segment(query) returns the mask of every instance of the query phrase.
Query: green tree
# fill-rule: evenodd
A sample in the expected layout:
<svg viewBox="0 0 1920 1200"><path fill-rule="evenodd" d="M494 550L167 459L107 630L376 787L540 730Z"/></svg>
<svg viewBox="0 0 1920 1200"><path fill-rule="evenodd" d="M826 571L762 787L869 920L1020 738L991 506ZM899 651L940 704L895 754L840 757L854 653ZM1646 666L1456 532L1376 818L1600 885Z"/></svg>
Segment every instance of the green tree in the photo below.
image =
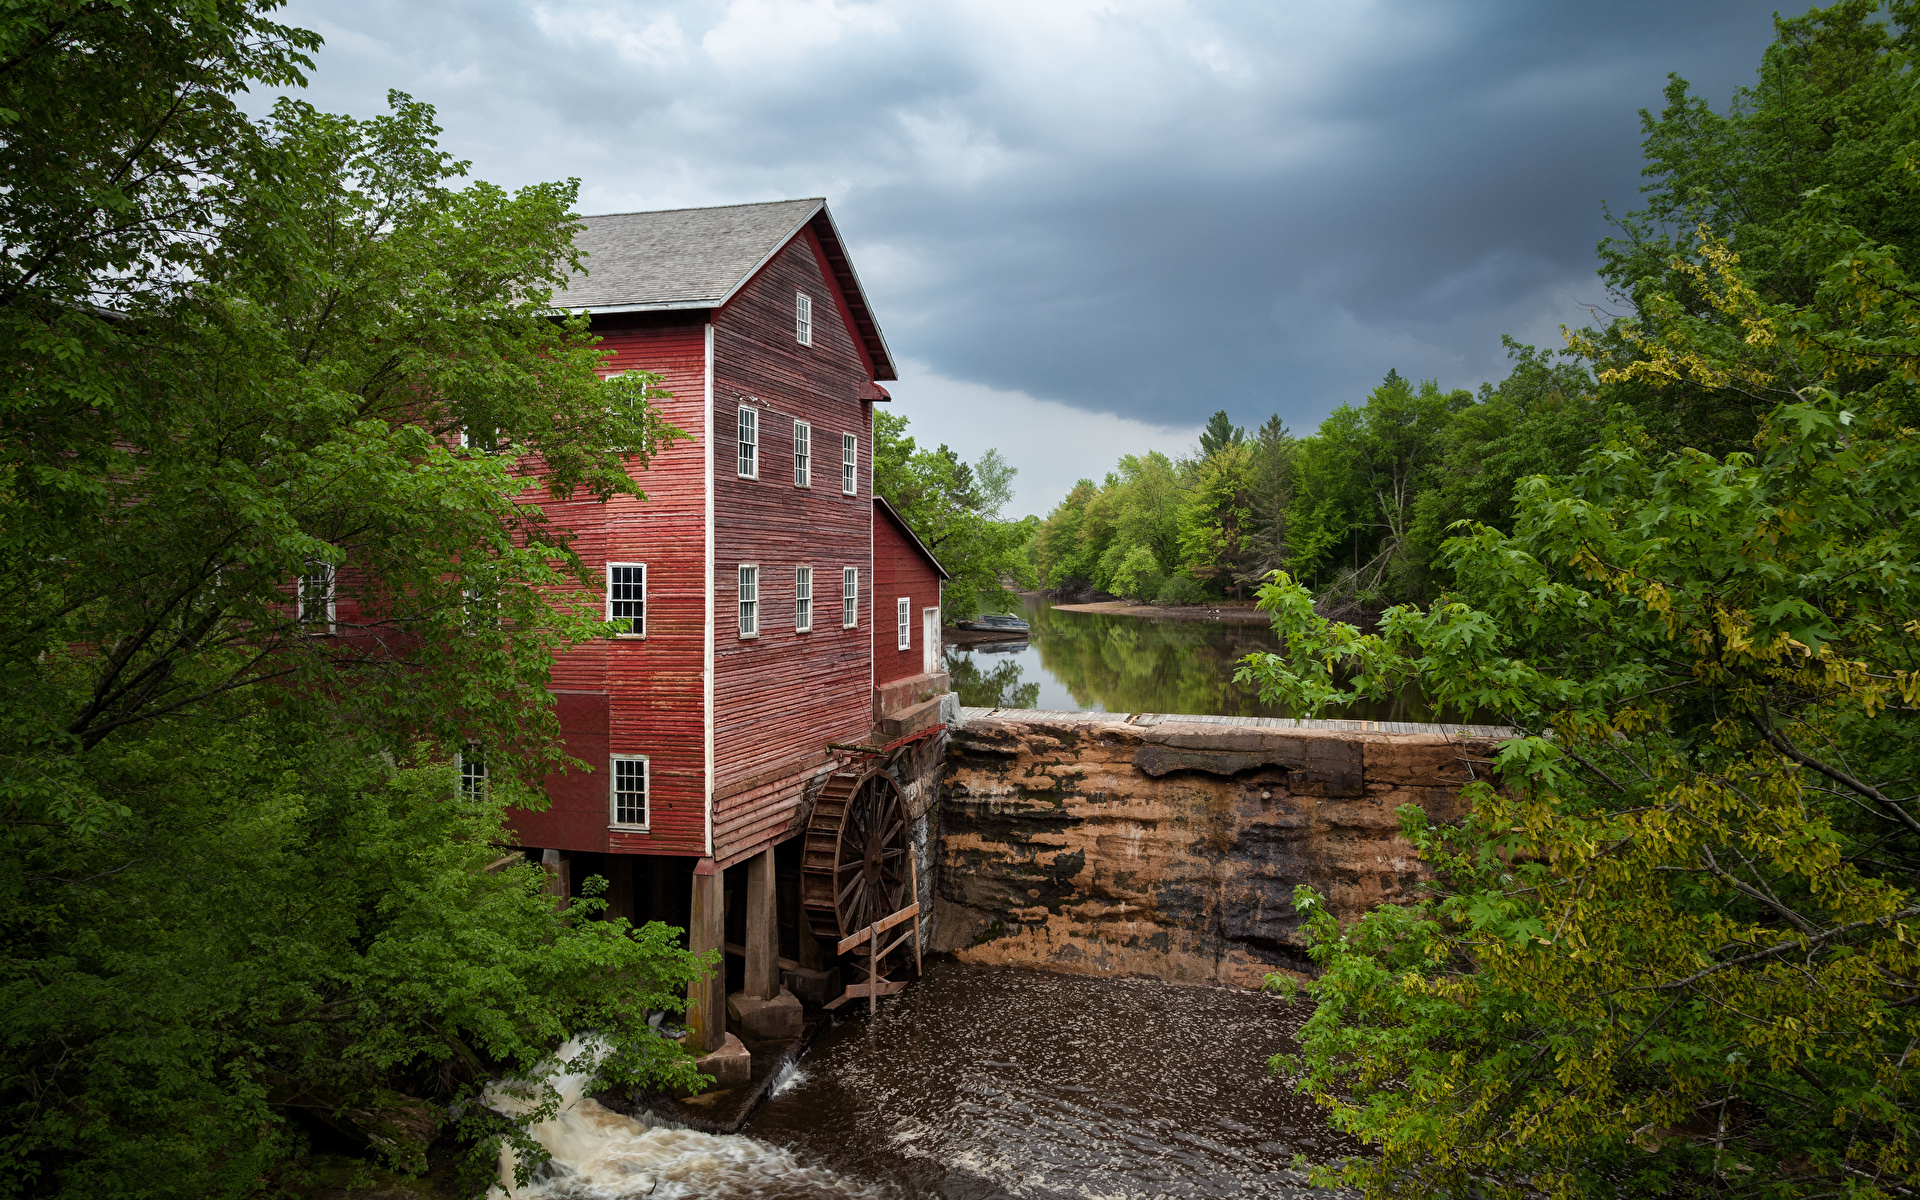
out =
<svg viewBox="0 0 1920 1200"><path fill-rule="evenodd" d="M1305 987L1318 1003L1295 1059L1274 1062L1377 1152L1331 1173L1375 1196L1633 1196L1697 1191L1756 1196L1900 1196L1918 1186L1920 926L1915 714L1920 712L1920 435L1903 419L1920 381L1920 301L1897 252L1810 210L1795 229L1799 271L1821 280L1807 304L1772 301L1739 275L1736 255L1709 237L1699 255L1673 260L1687 296L1647 296L1646 315L1615 332L1639 357L1602 372L1602 382L1729 391L1765 415L1751 453L1668 452L1623 430L1569 478L1524 481L1511 535L1482 526L1448 546L1464 594L1428 610L1392 609L1373 638L1313 616L1311 596L1283 578L1266 591L1286 655L1249 657L1243 672L1268 699L1313 709L1417 685L1443 707L1487 713L1516 727L1492 762L1468 762L1470 814L1455 826L1429 826L1414 808L1402 811L1408 835L1440 874L1434 896L1412 907L1385 907L1342 929L1309 888L1295 896L1321 976Z"/></svg>
<svg viewBox="0 0 1920 1200"><path fill-rule="evenodd" d="M0 541L10 568L0 580L0 893L5 933L0 989L0 1192L52 1196L225 1196L295 1182L308 1117L346 1130L397 1171L418 1170L423 1145L451 1121L490 1166L489 1142L524 1136L471 1101L491 1074L528 1073L570 1032L597 1030L612 1050L608 1080L691 1079L687 1057L647 1028L647 1011L673 1007L696 966L664 928L595 921L592 899L556 913L538 868L501 851L505 805L541 806L543 776L567 765L545 687L556 650L602 630L590 602L599 581L539 505L551 497L641 495L629 472L669 438L644 377L605 382L583 321L558 319L547 299L574 267L573 185L453 187L463 168L438 150L430 110L396 94L391 115L360 123L284 100L266 123L239 123L225 97L242 79L280 81L309 36L260 24L261 6L183 4L34 9L9 31L7 148L71 176L3 190L12 271L0 303ZM335 592L337 620L298 611L303 576ZM456 794L452 752L485 762L486 788ZM117 113L67 114L75 78Z"/></svg>
<svg viewBox="0 0 1920 1200"><path fill-rule="evenodd" d="M987 451L971 466L944 444L933 450L919 449L907 432L908 418L891 412L875 411L875 492L890 501L951 575L944 588L943 615L948 620L964 620L980 613L1016 607L1017 599L1010 587L1031 586L1036 576L1027 547L1035 532L1030 524L1000 516L1011 497L1015 470L995 448Z"/></svg>
<svg viewBox="0 0 1920 1200"><path fill-rule="evenodd" d="M1090 508L1098 493L1092 480L1081 479L1074 486L1041 524L1034 542L1033 557L1038 578L1046 586L1055 587L1072 580L1086 580L1091 574L1091 561L1097 560L1097 551L1088 559L1083 534Z"/></svg>
<svg viewBox="0 0 1920 1200"><path fill-rule="evenodd" d="M1807 197L1817 193L1839 221L1884 245L1910 266L1920 243L1920 185L1908 168L1911 145L1920 133L1920 97L1911 84L1919 7L1910 0L1847 0L1790 18L1776 18L1776 38L1765 52L1754 86L1737 90L1725 112L1716 112L1679 77L1671 77L1660 115L1643 112L1645 206L1616 220L1621 234L1599 244L1603 276L1616 296L1642 317L1652 297L1669 296L1697 315L1711 315L1712 305L1672 263L1702 224L1740 256L1745 276L1769 300L1812 305L1822 280L1795 245L1798 218ZM1611 391L1638 410L1640 422L1667 447L1686 445L1721 453L1746 446L1765 410L1723 390L1679 384L1655 391L1623 381ZM1623 365L1634 358L1632 346L1601 337L1599 347L1608 365Z"/></svg>
<svg viewBox="0 0 1920 1200"><path fill-rule="evenodd" d="M1299 443L1276 414L1263 423L1252 443L1254 477L1252 503L1259 550L1250 570L1260 577L1286 565L1290 557L1287 515L1293 499L1295 459Z"/></svg>
<svg viewBox="0 0 1920 1200"><path fill-rule="evenodd" d="M1604 435L1610 417L1589 373L1575 362L1554 362L1550 355L1503 338L1515 366L1499 385L1483 385L1477 400L1456 412L1440 431L1440 463L1429 484L1416 495L1406 554L1411 562L1423 564L1437 585L1448 575L1441 547L1453 522L1469 520L1507 531L1512 529L1515 484L1531 474L1569 475Z"/></svg>
<svg viewBox="0 0 1920 1200"><path fill-rule="evenodd" d="M54 320L47 304L92 302L112 307L197 276L231 207L230 182L270 160L270 146L233 102L233 95L257 84L272 88L302 84L319 36L266 19L279 4L244 0L133 0L91 5L57 0L18 0L0 20L0 216L0 312L7 313L9 338L29 337L33 319Z"/></svg>
<svg viewBox="0 0 1920 1200"><path fill-rule="evenodd" d="M1443 452L1443 433L1455 415L1473 402L1470 392L1441 390L1433 380L1414 387L1392 370L1361 407L1339 406L1323 423L1297 463L1299 479L1288 521L1295 540L1292 570L1324 578L1338 571L1338 551L1351 549L1351 569L1332 580L1332 591L1364 598L1406 593L1423 586L1425 563L1410 556L1407 540L1420 494L1435 484Z"/></svg>
<svg viewBox="0 0 1920 1200"><path fill-rule="evenodd" d="M1103 498L1113 533L1092 568L1092 583L1097 589L1136 599L1155 599L1167 577L1177 569L1180 561L1180 513L1185 488L1178 466L1164 454L1152 450L1144 455L1125 455L1108 479Z"/></svg>
<svg viewBox="0 0 1920 1200"><path fill-rule="evenodd" d="M1180 514L1181 567L1191 576L1232 591L1237 598L1245 584L1257 581L1260 575L1249 570L1264 557L1256 489L1258 477L1254 451L1244 443L1235 443L1223 448L1197 465Z"/></svg>
<svg viewBox="0 0 1920 1200"><path fill-rule="evenodd" d="M1232 424L1224 408L1214 413L1200 434L1200 448L1202 458L1211 458L1225 448L1239 445L1245 441L1245 430Z"/></svg>

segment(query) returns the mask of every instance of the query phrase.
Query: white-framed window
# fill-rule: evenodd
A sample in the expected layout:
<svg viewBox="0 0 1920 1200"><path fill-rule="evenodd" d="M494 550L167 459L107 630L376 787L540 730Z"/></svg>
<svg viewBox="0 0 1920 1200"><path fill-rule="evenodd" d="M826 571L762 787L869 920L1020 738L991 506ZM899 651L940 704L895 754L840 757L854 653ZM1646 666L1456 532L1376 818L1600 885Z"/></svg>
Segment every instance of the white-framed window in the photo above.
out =
<svg viewBox="0 0 1920 1200"><path fill-rule="evenodd" d="M811 456L810 452L811 432L810 424L804 421L796 420L794 424L794 478L796 487L811 488Z"/></svg>
<svg viewBox="0 0 1920 1200"><path fill-rule="evenodd" d="M741 564L738 569L738 631L741 638L758 637L758 574L759 568L757 564Z"/></svg>
<svg viewBox="0 0 1920 1200"><path fill-rule="evenodd" d="M843 568L843 627L852 628L857 626L858 572L856 568Z"/></svg>
<svg viewBox="0 0 1920 1200"><path fill-rule="evenodd" d="M902 597L897 600L897 628L898 650L907 651L911 646L911 609L909 597Z"/></svg>
<svg viewBox="0 0 1920 1200"><path fill-rule="evenodd" d="M610 756L609 783L610 787L610 824L615 827L645 829L649 824L649 761L646 755L615 754Z"/></svg>
<svg viewBox="0 0 1920 1200"><path fill-rule="evenodd" d="M811 566L798 566L796 570L795 583L796 615L796 632L810 632L812 628L812 613L813 609L812 586L813 570Z"/></svg>
<svg viewBox="0 0 1920 1200"><path fill-rule="evenodd" d="M478 742L470 742L454 756L457 775L457 794L461 799L486 800L488 786L487 767L483 750Z"/></svg>
<svg viewBox="0 0 1920 1200"><path fill-rule="evenodd" d="M605 620L622 622L617 637L644 637L646 633L646 565L641 563L607 563L606 568L606 589Z"/></svg>
<svg viewBox="0 0 1920 1200"><path fill-rule="evenodd" d="M333 632L336 615L336 569L334 565L323 560L308 560L305 571L298 579L297 616L300 624Z"/></svg>
<svg viewBox="0 0 1920 1200"><path fill-rule="evenodd" d="M796 293L795 309L796 331L796 338L799 345L813 345L812 299L806 293Z"/></svg>
<svg viewBox="0 0 1920 1200"><path fill-rule="evenodd" d="M490 596L484 588L463 587L463 617L465 625L470 629L478 630L497 627L500 622L500 602L497 596Z"/></svg>
<svg viewBox="0 0 1920 1200"><path fill-rule="evenodd" d="M490 453L498 449L498 430L479 430L462 427L459 436L459 445L464 448L474 449Z"/></svg>
<svg viewBox="0 0 1920 1200"><path fill-rule="evenodd" d="M842 477L843 493L849 495L857 495L858 487L858 440L856 435L848 433L843 435L842 443L843 457L843 472Z"/></svg>
<svg viewBox="0 0 1920 1200"><path fill-rule="evenodd" d="M757 410L742 405L738 411L737 437L738 441L738 473L740 477L752 479L758 477L758 433Z"/></svg>

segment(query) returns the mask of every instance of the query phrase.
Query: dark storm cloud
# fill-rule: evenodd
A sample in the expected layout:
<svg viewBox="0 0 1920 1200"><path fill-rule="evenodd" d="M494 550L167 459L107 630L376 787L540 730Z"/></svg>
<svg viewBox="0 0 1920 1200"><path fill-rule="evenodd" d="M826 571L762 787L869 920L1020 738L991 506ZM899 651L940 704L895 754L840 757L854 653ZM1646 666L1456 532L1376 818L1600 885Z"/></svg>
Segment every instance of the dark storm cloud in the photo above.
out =
<svg viewBox="0 0 1920 1200"><path fill-rule="evenodd" d="M1667 71L1682 73L1718 106L1751 75L1771 34L1770 6L1754 2L1544 3L1539 0L1309 4L967 0L856 4L809 0L407 4L339 0L292 5L290 18L328 37L311 99L324 107L369 114L393 85L438 105L449 146L503 185L578 175L584 212L829 195L897 355L922 373L1185 430L1222 405L1249 423L1273 411L1308 430L1335 404L1360 399L1387 369L1465 386L1505 373L1500 334L1546 343L1606 298L1592 271L1604 200L1623 210L1637 204L1639 107L1658 108ZM895 392L911 403L913 374Z"/></svg>

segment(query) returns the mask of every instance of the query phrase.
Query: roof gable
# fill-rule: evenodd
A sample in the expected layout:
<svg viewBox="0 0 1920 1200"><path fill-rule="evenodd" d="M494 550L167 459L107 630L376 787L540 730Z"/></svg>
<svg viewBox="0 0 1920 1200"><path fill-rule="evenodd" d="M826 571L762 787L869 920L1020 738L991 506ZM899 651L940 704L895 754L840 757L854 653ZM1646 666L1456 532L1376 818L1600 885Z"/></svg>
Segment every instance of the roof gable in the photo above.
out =
<svg viewBox="0 0 1920 1200"><path fill-rule="evenodd" d="M945 569L898 512L885 498L876 494L873 499L875 507L889 519L904 535L909 542L933 568L943 580L951 579L950 573Z"/></svg>
<svg viewBox="0 0 1920 1200"><path fill-rule="evenodd" d="M823 198L583 217L574 245L585 254L585 272L575 275L569 287L555 294L552 303L562 309L612 313L720 308L785 246L810 225L844 301L853 332L873 365L875 380L895 380L891 356Z"/></svg>

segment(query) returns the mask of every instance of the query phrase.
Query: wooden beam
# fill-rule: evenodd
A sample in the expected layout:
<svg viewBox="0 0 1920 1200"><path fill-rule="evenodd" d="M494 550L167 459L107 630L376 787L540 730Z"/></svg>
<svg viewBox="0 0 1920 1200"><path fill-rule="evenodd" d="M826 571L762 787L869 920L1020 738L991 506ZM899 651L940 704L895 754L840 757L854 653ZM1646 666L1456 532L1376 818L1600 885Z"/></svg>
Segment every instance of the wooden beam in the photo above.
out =
<svg viewBox="0 0 1920 1200"><path fill-rule="evenodd" d="M824 1007L828 1010L834 1010L852 1000L872 995L881 996L891 996L904 990L909 985L904 981L893 981L881 980L873 987L877 990L870 992L868 984L849 984L843 995L827 1003Z"/></svg>
<svg viewBox="0 0 1920 1200"><path fill-rule="evenodd" d="M746 957L746 948L740 943L727 942L724 946L725 953L733 957L742 958ZM799 969L800 965L797 961L783 956L777 959L778 965L783 969Z"/></svg>
<svg viewBox="0 0 1920 1200"><path fill-rule="evenodd" d="M898 925L919 915L920 905L916 902L843 939L838 943L836 953L844 955L866 943L869 937L878 933L884 933Z"/></svg>
<svg viewBox="0 0 1920 1200"><path fill-rule="evenodd" d="M915 936L915 929L910 929L904 932L878 952L877 957L884 958L909 940Z"/></svg>

